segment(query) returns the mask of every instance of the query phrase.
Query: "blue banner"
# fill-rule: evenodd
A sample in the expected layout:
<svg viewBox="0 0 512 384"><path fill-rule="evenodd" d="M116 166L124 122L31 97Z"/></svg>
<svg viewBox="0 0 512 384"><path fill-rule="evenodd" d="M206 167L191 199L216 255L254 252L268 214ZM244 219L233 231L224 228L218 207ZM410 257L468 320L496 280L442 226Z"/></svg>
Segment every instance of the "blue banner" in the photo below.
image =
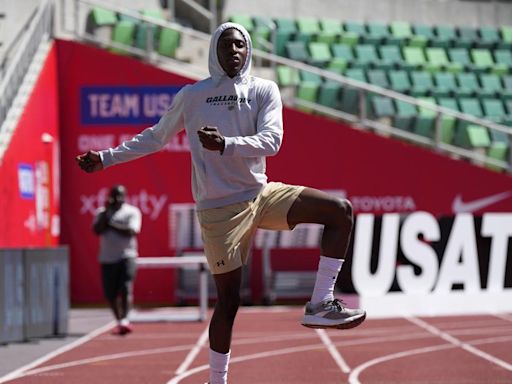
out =
<svg viewBox="0 0 512 384"><path fill-rule="evenodd" d="M181 86L90 86L80 88L81 119L81 125L110 125L114 124L131 125L154 125L169 108L175 95L181 88Z"/></svg>

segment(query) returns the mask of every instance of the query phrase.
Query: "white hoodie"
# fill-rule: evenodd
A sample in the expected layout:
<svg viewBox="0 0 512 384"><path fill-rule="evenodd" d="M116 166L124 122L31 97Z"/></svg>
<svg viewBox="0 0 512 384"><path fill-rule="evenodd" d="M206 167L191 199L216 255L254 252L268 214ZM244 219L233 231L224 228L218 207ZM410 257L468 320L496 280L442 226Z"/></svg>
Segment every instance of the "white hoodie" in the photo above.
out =
<svg viewBox="0 0 512 384"><path fill-rule="evenodd" d="M232 23L223 23L212 35L209 54L209 70L211 76L194 84L183 87L176 95L170 108L155 126L148 128L130 140L108 150L100 151L103 167L107 167L132 160L161 150L171 138L183 129L187 132L193 161L192 180L193 195L198 209L214 208L234 203L253 199L267 182L265 157L275 155L279 150L283 136L282 119L282 106L279 89L274 82L249 75L252 58L252 44L248 32L240 25ZM219 63L217 55L217 42L223 31L230 28L235 28L241 32L247 41L247 59L240 73L232 79L227 76ZM223 154L203 148L196 132L204 126L217 127L225 139L225 148Z"/></svg>

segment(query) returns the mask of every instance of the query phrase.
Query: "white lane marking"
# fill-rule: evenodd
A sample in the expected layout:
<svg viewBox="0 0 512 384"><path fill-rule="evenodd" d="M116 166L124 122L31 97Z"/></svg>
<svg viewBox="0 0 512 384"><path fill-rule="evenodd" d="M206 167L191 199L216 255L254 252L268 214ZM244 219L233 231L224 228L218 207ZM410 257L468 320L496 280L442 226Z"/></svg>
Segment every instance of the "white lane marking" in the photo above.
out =
<svg viewBox="0 0 512 384"><path fill-rule="evenodd" d="M407 357L413 355L425 353L435 352L447 349L453 349L457 347L456 345L449 343L451 344L444 344L440 345L414 349L406 351L403 351L379 357L368 361L354 368L350 374L348 380L348 384L362 384L359 380L359 376L361 372L370 367L381 363L396 359ZM512 337L495 337L491 338L480 339L471 341L472 344L481 344L502 343L512 341Z"/></svg>
<svg viewBox="0 0 512 384"><path fill-rule="evenodd" d="M208 325L200 336L194 347L193 347L180 366L176 369L176 376L186 371L208 339L208 334L209 328ZM167 383L172 384L173 382L172 380Z"/></svg>
<svg viewBox="0 0 512 384"><path fill-rule="evenodd" d="M0 384L10 380L23 376L25 372L59 355L77 347L91 340L95 337L109 329L115 324L115 321L111 321L84 336L37 359L30 363L25 365L10 373L0 378Z"/></svg>
<svg viewBox="0 0 512 384"><path fill-rule="evenodd" d="M112 360L136 357L141 356L146 356L154 354L171 353L186 350L190 350L194 345L181 345L183 346L178 346L135 351L119 353L107 355L95 356L95 357L78 360L38 368L24 372L23 376L33 375L54 370L73 367Z"/></svg>
<svg viewBox="0 0 512 384"><path fill-rule="evenodd" d="M406 319L415 324L433 334L449 342L454 345L463 349L477 356L482 358L507 370L512 372L512 365L492 355L474 347L473 346L458 339L425 322L420 319L412 317L409 317Z"/></svg>
<svg viewBox="0 0 512 384"><path fill-rule="evenodd" d="M368 361L354 368L349 375L348 382L350 384L362 384L359 380L359 376L361 372L370 367L374 365L378 364L395 359L398 359L403 357L407 357L412 355L438 351L445 349L451 349L456 347L450 344L444 344L442 345L421 348L398 352L393 354L382 356Z"/></svg>
<svg viewBox="0 0 512 384"><path fill-rule="evenodd" d="M321 329L315 329L316 332L326 347L331 356L334 360L343 373L349 373L351 370L346 362L332 342L325 330Z"/></svg>

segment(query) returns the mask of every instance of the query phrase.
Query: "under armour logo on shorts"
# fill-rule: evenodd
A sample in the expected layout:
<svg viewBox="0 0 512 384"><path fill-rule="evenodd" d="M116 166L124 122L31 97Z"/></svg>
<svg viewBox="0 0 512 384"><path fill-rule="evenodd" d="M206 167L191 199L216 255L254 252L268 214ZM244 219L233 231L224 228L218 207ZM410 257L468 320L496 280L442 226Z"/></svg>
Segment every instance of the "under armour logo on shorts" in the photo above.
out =
<svg viewBox="0 0 512 384"><path fill-rule="evenodd" d="M222 261L216 262L216 264L219 268L221 265L225 265L224 260L220 260Z"/></svg>

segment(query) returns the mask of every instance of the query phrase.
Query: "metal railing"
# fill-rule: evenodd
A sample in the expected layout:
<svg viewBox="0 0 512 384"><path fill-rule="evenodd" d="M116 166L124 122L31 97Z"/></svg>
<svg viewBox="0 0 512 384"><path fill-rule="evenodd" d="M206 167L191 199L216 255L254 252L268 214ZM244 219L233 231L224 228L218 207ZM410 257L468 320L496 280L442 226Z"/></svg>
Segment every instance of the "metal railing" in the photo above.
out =
<svg viewBox="0 0 512 384"><path fill-rule="evenodd" d="M47 0L42 0L35 13L23 28L21 33L17 37L17 41L13 42L12 46L16 45L16 49L9 50L9 55L2 64L3 75L0 81L0 127L7 116L8 110L12 105L15 98L31 63L41 42L48 40L52 34L53 20L53 10L52 3Z"/></svg>
<svg viewBox="0 0 512 384"><path fill-rule="evenodd" d="M345 89L352 89L357 90L359 97L357 112L353 113L324 106L298 98L295 89L291 99L285 99L289 104L309 109L315 113L326 115L332 118L347 121L359 127L372 129L379 133L389 136L400 138L424 146L428 146L441 153L445 153L453 157L467 159L477 164L487 166L512 173L512 151L508 147L508 156L504 161L490 157L483 149L473 149L454 145L443 141L441 132L443 119L447 118L454 119L457 126L459 123L479 126L507 137L509 145L512 141L512 128L491 121L443 107L393 91L343 76L334 72L285 58L262 50L254 49L253 55L256 64L268 63L275 77L275 67L280 64L299 71L306 71L320 76L326 80L338 83ZM99 38L93 34L87 33L81 25L81 20L85 20L85 14L94 7L100 7L137 19L141 22L160 27L175 29L183 36L202 41L207 49L210 39L210 35L180 25L176 23L164 21L144 16L136 11L95 0L73 0L74 5L75 23L74 34L76 38L98 43L106 47L120 49L154 63L169 63L171 69L183 74L183 69L195 70L195 77L208 75L206 69L200 70L192 65L184 64L173 58L159 56L156 52L152 39L148 39L148 43L145 49L125 45ZM434 133L431 138L409 131L395 127L392 120L385 122L370 113L368 100L375 95L391 99L395 101L410 104L418 109L431 111L435 114L434 123ZM270 42L263 46L265 50L273 51L276 27L270 25Z"/></svg>

